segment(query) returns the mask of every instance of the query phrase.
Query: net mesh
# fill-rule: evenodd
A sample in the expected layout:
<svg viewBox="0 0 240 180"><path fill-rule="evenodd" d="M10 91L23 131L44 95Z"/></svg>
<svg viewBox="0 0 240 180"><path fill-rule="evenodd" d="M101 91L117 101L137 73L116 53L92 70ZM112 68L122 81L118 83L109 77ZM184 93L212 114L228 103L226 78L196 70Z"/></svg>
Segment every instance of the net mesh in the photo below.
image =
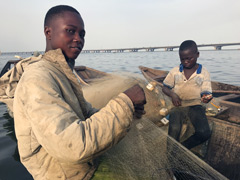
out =
<svg viewBox="0 0 240 180"><path fill-rule="evenodd" d="M173 179L194 179L205 180L209 179L224 180L226 178L216 171L203 161L166 134L167 133L145 118L140 119L142 120L137 120L128 134L122 141L101 157L101 162L99 167L93 178L94 179L117 179L121 180L126 179Z"/></svg>
<svg viewBox="0 0 240 180"><path fill-rule="evenodd" d="M222 180L227 179L186 148L167 135L167 126L163 126L160 120L163 116L159 114L159 110L163 108L171 109L170 99L162 94L161 90L156 87L153 91L146 89L147 83L138 77L127 74L121 76L117 75L100 81L96 81L90 86L85 86L83 89L85 98L95 107L98 108L105 106L110 99L138 82L142 86L145 91L147 102L145 106L146 114L139 120L135 120L131 129L127 135L115 146L100 157L100 164L93 178L94 180L99 179L117 179L121 180L126 179L164 179L197 179L201 180L210 179Z"/></svg>

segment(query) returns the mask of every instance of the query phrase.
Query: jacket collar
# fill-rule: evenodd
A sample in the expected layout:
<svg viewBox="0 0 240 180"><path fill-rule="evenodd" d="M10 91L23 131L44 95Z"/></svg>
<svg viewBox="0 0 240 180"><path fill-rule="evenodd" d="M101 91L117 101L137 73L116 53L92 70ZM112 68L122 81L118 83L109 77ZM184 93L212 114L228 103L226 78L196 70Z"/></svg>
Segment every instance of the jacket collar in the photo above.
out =
<svg viewBox="0 0 240 180"><path fill-rule="evenodd" d="M63 73L67 77L70 82L72 86L73 90L77 97L79 102L82 109L83 115L84 113L85 118L87 118L87 115L86 102L83 96L82 88L77 78L70 67L65 58L63 54L61 49L57 49L55 50L51 50L47 52L43 55L43 59L53 64L53 66Z"/></svg>
<svg viewBox="0 0 240 180"><path fill-rule="evenodd" d="M66 70L70 69L70 68L63 54L61 49L60 48L55 50L50 50L46 52L43 56L44 59L52 63L54 63L55 66L57 66L57 68L60 68L65 71Z"/></svg>

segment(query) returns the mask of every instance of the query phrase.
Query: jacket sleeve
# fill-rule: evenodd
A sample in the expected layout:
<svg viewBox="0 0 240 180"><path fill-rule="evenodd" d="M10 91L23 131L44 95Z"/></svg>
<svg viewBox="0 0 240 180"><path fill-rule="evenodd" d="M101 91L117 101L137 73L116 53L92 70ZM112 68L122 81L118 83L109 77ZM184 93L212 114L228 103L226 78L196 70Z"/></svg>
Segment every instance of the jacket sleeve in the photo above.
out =
<svg viewBox="0 0 240 180"><path fill-rule="evenodd" d="M133 118L133 105L130 99L123 93L114 98L103 108L84 121L77 116L75 112L71 109L70 105L65 102L61 94L61 91L58 85L53 79L45 75L43 75L36 77L31 74L31 78L22 78L15 97L20 98L17 102L23 102L17 105L21 106L29 122L30 121L32 130L37 140L44 149L53 157L63 162L69 162L74 163L85 162L93 158L111 147L122 139L125 135L130 126L130 124Z"/></svg>
<svg viewBox="0 0 240 180"><path fill-rule="evenodd" d="M87 111L88 117L92 116L94 114L99 111L99 109L93 108L91 104L90 103L86 101L86 103L87 109L86 107Z"/></svg>

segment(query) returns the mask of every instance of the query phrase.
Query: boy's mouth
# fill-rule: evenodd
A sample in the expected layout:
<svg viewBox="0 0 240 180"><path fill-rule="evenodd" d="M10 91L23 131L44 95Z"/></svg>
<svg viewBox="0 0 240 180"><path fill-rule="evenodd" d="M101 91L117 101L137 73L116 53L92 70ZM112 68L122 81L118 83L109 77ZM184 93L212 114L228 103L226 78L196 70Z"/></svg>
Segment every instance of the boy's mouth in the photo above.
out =
<svg viewBox="0 0 240 180"><path fill-rule="evenodd" d="M186 68L190 68L191 64L189 63L185 63L182 65Z"/></svg>
<svg viewBox="0 0 240 180"><path fill-rule="evenodd" d="M70 47L73 49L77 49L75 50L81 51L82 49L82 47L78 46L80 47L76 46L78 47Z"/></svg>

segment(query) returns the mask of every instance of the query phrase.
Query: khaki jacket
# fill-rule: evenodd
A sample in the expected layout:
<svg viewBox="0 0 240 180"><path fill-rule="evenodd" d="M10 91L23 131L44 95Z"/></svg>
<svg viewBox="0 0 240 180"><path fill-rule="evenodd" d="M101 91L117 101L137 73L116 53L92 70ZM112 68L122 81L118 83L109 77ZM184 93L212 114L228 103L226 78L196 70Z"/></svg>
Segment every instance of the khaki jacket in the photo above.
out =
<svg viewBox="0 0 240 180"><path fill-rule="evenodd" d="M4 102L7 105L10 115L12 115L13 105L14 94L18 83L24 71L25 67L26 67L30 64L34 63L38 61L42 58L42 55L41 55L37 57L30 57L22 60L17 63L13 68L3 75L0 79L0 102Z"/></svg>
<svg viewBox="0 0 240 180"><path fill-rule="evenodd" d="M33 63L29 63L24 67L24 71L15 89L13 104L13 109L16 134L21 161L35 179L47 180L48 179L90 179L96 167L93 161L97 156L104 152L122 139L129 128L133 117L133 105L130 99L126 95L122 93L113 99L103 108L97 112L90 104L86 102L83 96L81 86L72 71L69 67L60 49L49 51L39 59Z"/></svg>

